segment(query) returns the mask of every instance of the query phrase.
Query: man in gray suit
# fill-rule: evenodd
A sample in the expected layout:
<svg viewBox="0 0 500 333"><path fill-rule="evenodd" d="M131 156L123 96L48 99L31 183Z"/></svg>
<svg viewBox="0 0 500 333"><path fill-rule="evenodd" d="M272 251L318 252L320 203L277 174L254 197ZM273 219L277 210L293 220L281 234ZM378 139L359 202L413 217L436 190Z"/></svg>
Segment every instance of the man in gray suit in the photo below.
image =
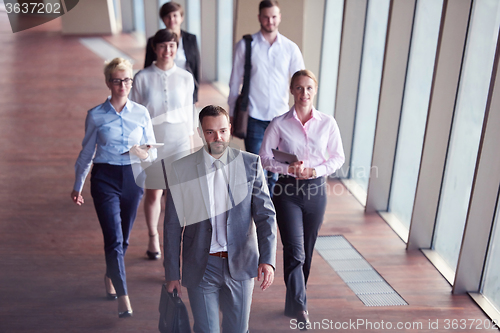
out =
<svg viewBox="0 0 500 333"><path fill-rule="evenodd" d="M169 190L167 194L166 211L164 226L164 262L167 290L181 292L180 251L182 241L182 285L187 288L194 319L194 332L219 332L219 307L223 314L222 331L232 333L247 332L255 276L262 281L260 288L265 291L273 282L276 256L276 230L275 211L269 195L259 156L228 147L230 136L229 114L221 107L209 105L201 110L199 117L200 124L199 133L206 145L201 149L173 163L168 179Z"/></svg>

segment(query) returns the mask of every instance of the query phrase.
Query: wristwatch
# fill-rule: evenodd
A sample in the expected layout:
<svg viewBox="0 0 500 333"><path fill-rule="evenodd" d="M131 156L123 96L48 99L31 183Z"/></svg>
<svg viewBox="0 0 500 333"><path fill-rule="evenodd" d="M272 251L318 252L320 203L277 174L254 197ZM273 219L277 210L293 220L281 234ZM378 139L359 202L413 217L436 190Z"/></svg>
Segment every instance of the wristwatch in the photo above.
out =
<svg viewBox="0 0 500 333"><path fill-rule="evenodd" d="M312 176L311 178L317 178L317 173L315 169L313 167Z"/></svg>

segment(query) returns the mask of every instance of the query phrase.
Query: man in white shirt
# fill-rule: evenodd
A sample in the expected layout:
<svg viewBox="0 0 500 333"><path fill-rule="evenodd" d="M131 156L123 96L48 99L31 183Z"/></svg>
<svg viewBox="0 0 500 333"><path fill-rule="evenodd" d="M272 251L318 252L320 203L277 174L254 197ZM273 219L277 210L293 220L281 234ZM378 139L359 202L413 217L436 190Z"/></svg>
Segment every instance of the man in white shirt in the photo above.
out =
<svg viewBox="0 0 500 333"><path fill-rule="evenodd" d="M295 43L278 32L278 27L281 21L281 15L278 1L265 0L260 2L258 18L261 26L261 30L253 35L251 61L252 66L250 78L249 103L248 107L249 113L249 119L245 143L246 151L258 154L266 128L274 117L281 115L289 110L288 102L289 98L289 80L296 71L306 68L299 48ZM228 101L230 109L230 116L233 117L235 105L243 81L245 57L245 42L242 38L236 45L230 82L230 91ZM275 181L272 174L268 174L268 181L271 192Z"/></svg>

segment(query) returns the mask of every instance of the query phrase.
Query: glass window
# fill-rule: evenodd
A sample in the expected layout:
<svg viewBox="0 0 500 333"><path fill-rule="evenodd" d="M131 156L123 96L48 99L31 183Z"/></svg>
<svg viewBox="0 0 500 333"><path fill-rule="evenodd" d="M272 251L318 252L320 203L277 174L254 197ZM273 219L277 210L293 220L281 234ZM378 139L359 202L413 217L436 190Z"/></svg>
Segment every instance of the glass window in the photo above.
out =
<svg viewBox="0 0 500 333"><path fill-rule="evenodd" d="M363 49L358 97L357 103L354 135L351 162L351 176L361 187L366 192L370 173L375 131L383 64L390 0L370 0L368 3Z"/></svg>
<svg viewBox="0 0 500 333"><path fill-rule="evenodd" d="M389 209L404 226L409 229L415 194L419 169L428 109L437 47L443 2L442 0L418 0L415 14L404 94L397 145L394 170L390 196Z"/></svg>
<svg viewBox="0 0 500 333"><path fill-rule="evenodd" d="M113 0L113 6L115 19L118 20L120 17L121 16L119 11L120 7L120 2L119 4L117 0Z"/></svg>
<svg viewBox="0 0 500 333"><path fill-rule="evenodd" d="M218 0L217 5L217 72L217 80L226 84L228 84L230 78L232 66L233 40L233 0Z"/></svg>
<svg viewBox="0 0 500 333"><path fill-rule="evenodd" d="M145 33L145 21L144 4L142 0L133 0L133 13L134 25L135 31L143 33Z"/></svg>
<svg viewBox="0 0 500 333"><path fill-rule="evenodd" d="M321 62L319 77L318 110L330 115L334 115L338 73L339 60L342 28L343 0L331 0L326 2L322 47Z"/></svg>
<svg viewBox="0 0 500 333"><path fill-rule="evenodd" d="M187 31L197 36L198 47L201 49L201 4L200 0L186 0L185 17L186 23L186 27Z"/></svg>
<svg viewBox="0 0 500 333"><path fill-rule="evenodd" d="M482 287L482 293L496 308L498 311L500 308L500 265L497 264L500 262L500 225L499 227L500 219L500 196L497 203L497 210L492 235L490 242L487 262Z"/></svg>
<svg viewBox="0 0 500 333"><path fill-rule="evenodd" d="M486 106L500 22L500 2L496 0L480 0L474 1L459 89L447 157L446 165L434 235L433 248L440 255L453 271L456 271L470 197L483 122L484 114Z"/></svg>

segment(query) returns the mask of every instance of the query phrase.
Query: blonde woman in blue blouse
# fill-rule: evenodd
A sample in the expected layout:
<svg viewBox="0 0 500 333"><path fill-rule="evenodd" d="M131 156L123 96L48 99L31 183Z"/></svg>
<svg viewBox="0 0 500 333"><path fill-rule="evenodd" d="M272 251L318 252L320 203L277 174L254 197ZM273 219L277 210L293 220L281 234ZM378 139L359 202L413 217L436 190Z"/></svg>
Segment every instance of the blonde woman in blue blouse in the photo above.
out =
<svg viewBox="0 0 500 333"><path fill-rule="evenodd" d="M85 179L93 163L91 175L91 194L103 234L106 263L105 286L108 299L118 299L118 311L120 319L132 316L132 310L127 290L124 256L128 246L129 237L136 215L137 209L143 194L143 188L137 185L134 176L133 165L145 161L153 161L156 155L155 149L149 150L147 143L156 143L149 113L145 107L129 100L128 96L132 85L132 66L129 61L121 58L116 58L106 64L104 71L106 83L112 95L103 103L88 111L85 126L85 136L82 143L82 148L75 165L75 182L71 196L75 204L82 205L84 201L82 190Z"/></svg>

